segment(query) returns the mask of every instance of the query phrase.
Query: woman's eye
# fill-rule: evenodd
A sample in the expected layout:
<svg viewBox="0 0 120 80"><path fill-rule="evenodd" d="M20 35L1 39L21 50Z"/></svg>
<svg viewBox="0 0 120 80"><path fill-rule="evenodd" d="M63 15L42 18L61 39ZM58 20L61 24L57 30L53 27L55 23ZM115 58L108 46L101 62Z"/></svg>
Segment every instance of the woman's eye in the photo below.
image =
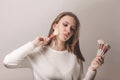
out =
<svg viewBox="0 0 120 80"><path fill-rule="evenodd" d="M63 24L66 28L68 25L69 24L63 23Z"/></svg>
<svg viewBox="0 0 120 80"><path fill-rule="evenodd" d="M72 29L70 30L74 32L76 30L74 28L70 28Z"/></svg>

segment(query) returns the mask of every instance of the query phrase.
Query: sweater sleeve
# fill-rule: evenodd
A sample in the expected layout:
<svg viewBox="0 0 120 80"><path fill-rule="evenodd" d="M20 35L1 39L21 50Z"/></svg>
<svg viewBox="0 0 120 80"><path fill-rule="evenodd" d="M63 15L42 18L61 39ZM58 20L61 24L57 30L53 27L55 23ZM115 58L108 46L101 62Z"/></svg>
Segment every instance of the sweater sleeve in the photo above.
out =
<svg viewBox="0 0 120 80"><path fill-rule="evenodd" d="M16 68L21 67L30 66L29 61L27 59L27 55L34 53L36 51L34 51L35 49L34 45L31 43L33 42L29 42L19 48L13 51L7 55L5 57L3 61L3 65L4 63L5 67L10 68Z"/></svg>
<svg viewBox="0 0 120 80"><path fill-rule="evenodd" d="M89 69L88 70L83 80L94 80L94 79L96 75L96 71L93 71Z"/></svg>
<svg viewBox="0 0 120 80"><path fill-rule="evenodd" d="M83 62L81 60L80 69L81 73L80 71L80 78L81 76L82 80L94 80L95 76L96 76L96 72L98 71L94 70L96 71L90 70L88 67L88 70L86 74L87 75L84 75L83 66Z"/></svg>

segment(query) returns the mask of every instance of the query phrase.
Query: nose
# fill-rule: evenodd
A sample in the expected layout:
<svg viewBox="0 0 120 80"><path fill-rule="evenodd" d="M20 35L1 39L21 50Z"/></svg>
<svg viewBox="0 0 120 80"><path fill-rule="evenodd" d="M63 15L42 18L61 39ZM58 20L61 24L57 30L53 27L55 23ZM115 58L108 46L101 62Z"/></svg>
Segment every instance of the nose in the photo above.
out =
<svg viewBox="0 0 120 80"><path fill-rule="evenodd" d="M69 27L68 26L66 30L68 35L71 33L71 28Z"/></svg>

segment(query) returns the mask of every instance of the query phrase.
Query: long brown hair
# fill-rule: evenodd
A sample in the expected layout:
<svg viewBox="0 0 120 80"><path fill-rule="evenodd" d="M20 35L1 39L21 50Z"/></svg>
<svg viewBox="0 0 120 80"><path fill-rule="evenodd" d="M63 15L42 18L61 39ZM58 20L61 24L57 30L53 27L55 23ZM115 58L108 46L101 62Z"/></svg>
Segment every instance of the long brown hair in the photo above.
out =
<svg viewBox="0 0 120 80"><path fill-rule="evenodd" d="M79 44L79 40L80 28L80 22L76 15L71 12L63 12L59 14L53 22L51 26L51 28L48 35L49 37L51 33L52 34L54 30L53 27L54 24L56 23L56 24L60 21L62 17L66 16L70 16L73 17L76 22L76 29L73 34L71 38L67 41L66 42L66 43L68 46L71 52L73 52L77 57L79 59L83 61L85 61L84 57L82 55ZM50 42L49 43L50 45Z"/></svg>

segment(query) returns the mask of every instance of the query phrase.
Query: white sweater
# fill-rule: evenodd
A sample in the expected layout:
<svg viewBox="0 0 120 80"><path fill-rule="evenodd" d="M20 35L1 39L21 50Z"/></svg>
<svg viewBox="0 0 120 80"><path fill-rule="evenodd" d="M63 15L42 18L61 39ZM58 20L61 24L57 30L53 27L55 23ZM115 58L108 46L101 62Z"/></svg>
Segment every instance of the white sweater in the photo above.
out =
<svg viewBox="0 0 120 80"><path fill-rule="evenodd" d="M34 76L34 80L94 80L94 79L96 72L97 71L88 70L86 76L82 79L81 75L83 74L83 70L82 65L83 67L82 63L80 64L78 64L76 56L72 53L67 51L68 50L64 51L57 51L49 47L46 48L46 50L44 50L40 47L42 46L35 48L34 45L30 42L28 42L28 43L17 49L12 52L5 57L4 62L3 62L6 67L9 68L19 68L24 67L31 68L33 72Z"/></svg>

